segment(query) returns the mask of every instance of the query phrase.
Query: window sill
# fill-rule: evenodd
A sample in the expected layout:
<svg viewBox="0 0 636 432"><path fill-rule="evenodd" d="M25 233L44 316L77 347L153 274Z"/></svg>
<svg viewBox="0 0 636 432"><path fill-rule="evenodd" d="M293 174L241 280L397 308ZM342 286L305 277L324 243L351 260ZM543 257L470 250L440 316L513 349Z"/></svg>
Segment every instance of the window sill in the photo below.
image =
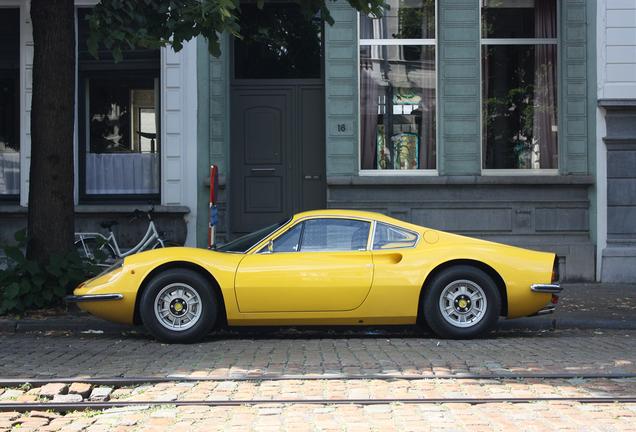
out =
<svg viewBox="0 0 636 432"><path fill-rule="evenodd" d="M565 176L557 175L511 175L479 176L471 175L469 176L374 176L334 176L326 178L328 186L365 186L369 185L380 186L409 185L440 186L489 185L574 185L589 186L595 183L594 175L569 175Z"/></svg>
<svg viewBox="0 0 636 432"><path fill-rule="evenodd" d="M108 204L88 205L84 204L75 206L75 213L91 214L104 213L131 213L137 209L144 211L148 211L148 205L140 204ZM191 212L190 208L186 206L171 206L155 205L154 209L154 213L159 214L187 214Z"/></svg>

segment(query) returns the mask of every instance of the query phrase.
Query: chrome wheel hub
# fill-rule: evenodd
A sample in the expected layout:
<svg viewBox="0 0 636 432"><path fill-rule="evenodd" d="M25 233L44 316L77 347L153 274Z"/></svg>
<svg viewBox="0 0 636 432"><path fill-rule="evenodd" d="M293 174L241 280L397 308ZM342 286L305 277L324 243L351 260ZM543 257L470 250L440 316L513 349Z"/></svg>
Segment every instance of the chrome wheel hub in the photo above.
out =
<svg viewBox="0 0 636 432"><path fill-rule="evenodd" d="M161 325L166 328L175 331L184 331L195 325L202 315L201 304L201 299L197 291L188 285L179 283L175 283L164 287L155 298L154 307L155 316Z"/></svg>
<svg viewBox="0 0 636 432"><path fill-rule="evenodd" d="M440 311L445 320L455 327L470 327L476 325L485 315L487 308L487 301L486 296L482 288L477 284L471 281L465 280L459 280L453 282L445 287L441 294L439 301L439 305Z"/></svg>

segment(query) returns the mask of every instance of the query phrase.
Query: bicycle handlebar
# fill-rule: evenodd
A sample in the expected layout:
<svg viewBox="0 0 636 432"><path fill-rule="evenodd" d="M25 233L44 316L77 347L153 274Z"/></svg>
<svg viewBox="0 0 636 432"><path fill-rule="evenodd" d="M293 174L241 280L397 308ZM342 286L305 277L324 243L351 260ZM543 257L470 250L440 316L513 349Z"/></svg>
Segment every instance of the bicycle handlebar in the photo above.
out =
<svg viewBox="0 0 636 432"><path fill-rule="evenodd" d="M133 218L128 221L131 222L136 219L140 218L145 215L147 215L152 221L151 213L154 212L154 203L150 202L149 203L151 206L148 211L142 211L138 209L136 209L131 213L125 216L131 218L132 217Z"/></svg>

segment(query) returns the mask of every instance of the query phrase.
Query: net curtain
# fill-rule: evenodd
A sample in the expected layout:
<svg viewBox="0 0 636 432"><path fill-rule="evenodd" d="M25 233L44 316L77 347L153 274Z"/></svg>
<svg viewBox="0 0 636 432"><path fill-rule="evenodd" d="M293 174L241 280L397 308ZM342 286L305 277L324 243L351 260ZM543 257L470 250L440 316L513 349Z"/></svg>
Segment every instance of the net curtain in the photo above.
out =
<svg viewBox="0 0 636 432"><path fill-rule="evenodd" d="M86 154L86 194L156 194L160 193L159 153L104 153L100 154Z"/></svg>

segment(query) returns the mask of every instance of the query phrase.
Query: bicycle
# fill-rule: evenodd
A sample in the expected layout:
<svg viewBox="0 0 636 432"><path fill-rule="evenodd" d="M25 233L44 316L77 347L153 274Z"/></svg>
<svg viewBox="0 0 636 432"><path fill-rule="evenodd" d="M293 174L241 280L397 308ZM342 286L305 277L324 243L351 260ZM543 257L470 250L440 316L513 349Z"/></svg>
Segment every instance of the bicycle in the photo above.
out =
<svg viewBox="0 0 636 432"><path fill-rule="evenodd" d="M106 264L115 260L143 251L152 246L150 249L155 249L161 247L180 247L180 245L174 241L163 239L165 232L161 232L157 230L152 217L154 210L154 204L152 204L148 211L135 210L125 217L132 217L129 222L147 215L149 221L149 225L145 235L137 245L128 251L122 252L112 230L112 226L117 225L119 221L99 221L101 227L109 230L109 235L105 237L102 233L96 232L83 232L75 233L76 238L75 245L80 255L83 259L95 260L94 252L99 250L107 255Z"/></svg>

